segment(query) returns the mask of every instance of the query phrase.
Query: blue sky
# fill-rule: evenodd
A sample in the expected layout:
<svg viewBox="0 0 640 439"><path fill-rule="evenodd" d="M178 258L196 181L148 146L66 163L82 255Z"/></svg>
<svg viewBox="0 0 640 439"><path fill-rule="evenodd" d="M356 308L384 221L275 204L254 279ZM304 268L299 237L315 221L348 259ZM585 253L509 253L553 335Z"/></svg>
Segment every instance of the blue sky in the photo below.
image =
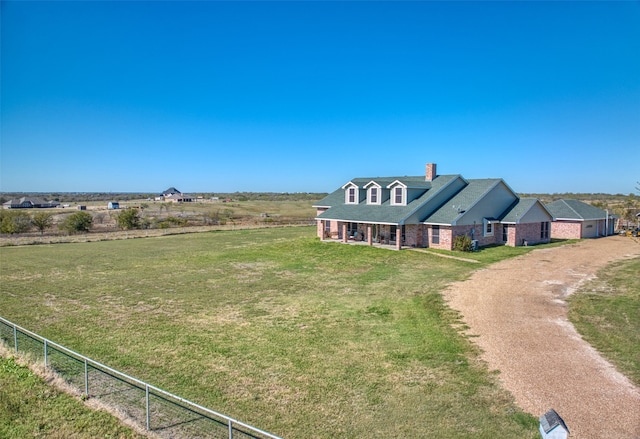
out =
<svg viewBox="0 0 640 439"><path fill-rule="evenodd" d="M272 191L279 192L330 192L354 177L421 175L427 162L437 163L440 174L460 174L468 178L503 177L513 190L523 193L585 192L632 193L640 177L640 2L339 2L95 1L73 2L1 1L0 191L159 192L172 185L184 192Z"/></svg>

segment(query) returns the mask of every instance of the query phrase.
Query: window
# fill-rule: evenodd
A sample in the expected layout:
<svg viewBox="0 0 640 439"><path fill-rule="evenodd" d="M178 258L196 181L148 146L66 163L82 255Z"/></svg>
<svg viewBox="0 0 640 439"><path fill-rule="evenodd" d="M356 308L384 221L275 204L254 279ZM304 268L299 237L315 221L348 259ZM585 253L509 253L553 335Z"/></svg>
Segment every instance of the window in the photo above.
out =
<svg viewBox="0 0 640 439"><path fill-rule="evenodd" d="M331 230L331 221L326 220L325 222L324 220L324 228L325 232L330 232Z"/></svg>
<svg viewBox="0 0 640 439"><path fill-rule="evenodd" d="M379 188L374 186L369 189L369 204L380 204L379 197Z"/></svg>
<svg viewBox="0 0 640 439"><path fill-rule="evenodd" d="M491 221L486 219L483 220L484 224L484 236L493 236L494 232L493 231L493 225Z"/></svg>
<svg viewBox="0 0 640 439"><path fill-rule="evenodd" d="M541 231L540 238L543 239L548 239L549 237L549 229L550 223L548 222L542 222L541 225Z"/></svg>
<svg viewBox="0 0 640 439"><path fill-rule="evenodd" d="M504 225L502 231L502 240L503 242L507 242L508 240L508 226Z"/></svg>
<svg viewBox="0 0 640 439"><path fill-rule="evenodd" d="M358 200L357 199L357 188L355 187L350 187L347 190L346 204L357 204Z"/></svg>
<svg viewBox="0 0 640 439"><path fill-rule="evenodd" d="M396 187L394 190L394 198L395 204L402 204L403 202L403 191L401 187Z"/></svg>
<svg viewBox="0 0 640 439"><path fill-rule="evenodd" d="M440 229L439 226L432 226L432 236L431 243L434 244L439 244Z"/></svg>
<svg viewBox="0 0 640 439"><path fill-rule="evenodd" d="M406 205L407 201L407 187L400 181L397 180L386 187L390 190L389 196L389 200L391 205Z"/></svg>
<svg viewBox="0 0 640 439"><path fill-rule="evenodd" d="M390 225L390 234L389 241L394 243L398 240L397 239L398 226L394 225ZM403 243L405 242L405 225L402 225L400 229L400 242Z"/></svg>

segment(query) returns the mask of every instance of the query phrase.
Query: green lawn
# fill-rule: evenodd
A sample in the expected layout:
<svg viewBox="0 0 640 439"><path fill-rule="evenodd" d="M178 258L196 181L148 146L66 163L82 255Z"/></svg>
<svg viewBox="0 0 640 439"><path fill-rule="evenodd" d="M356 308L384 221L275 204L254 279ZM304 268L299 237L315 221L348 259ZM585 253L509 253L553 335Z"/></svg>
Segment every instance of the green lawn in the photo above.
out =
<svg viewBox="0 0 640 439"><path fill-rule="evenodd" d="M0 356L0 438L38 438L61 439L74 438L78 439L107 438L139 438L144 437L121 425L117 419L102 411L95 411L86 407L78 400L51 387L26 367L18 364L14 359Z"/></svg>
<svg viewBox="0 0 640 439"><path fill-rule="evenodd" d="M490 261L532 250L498 247L473 254L480 265L420 252L387 250L322 242L313 237L315 228L305 227L206 233L120 241L0 248L1 316L94 359L198 403L286 438L432 437L437 438L538 438L537 419L521 411L479 360L475 347L454 328L458 316L445 306L439 293L448 283L462 279Z"/></svg>
<svg viewBox="0 0 640 439"><path fill-rule="evenodd" d="M616 263L599 272L596 279L585 285L569 299L569 315L570 319L582 336L614 364L622 372L640 387L640 257Z"/></svg>

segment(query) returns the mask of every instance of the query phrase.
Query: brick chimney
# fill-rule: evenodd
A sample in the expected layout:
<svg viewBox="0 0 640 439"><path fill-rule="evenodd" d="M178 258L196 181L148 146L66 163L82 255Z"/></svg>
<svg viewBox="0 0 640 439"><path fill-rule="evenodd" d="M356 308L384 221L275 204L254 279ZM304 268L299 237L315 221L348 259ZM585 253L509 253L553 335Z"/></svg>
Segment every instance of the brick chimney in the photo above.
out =
<svg viewBox="0 0 640 439"><path fill-rule="evenodd" d="M427 163L426 166L426 176L425 180L427 181L431 181L437 176L436 171L436 164L434 163Z"/></svg>

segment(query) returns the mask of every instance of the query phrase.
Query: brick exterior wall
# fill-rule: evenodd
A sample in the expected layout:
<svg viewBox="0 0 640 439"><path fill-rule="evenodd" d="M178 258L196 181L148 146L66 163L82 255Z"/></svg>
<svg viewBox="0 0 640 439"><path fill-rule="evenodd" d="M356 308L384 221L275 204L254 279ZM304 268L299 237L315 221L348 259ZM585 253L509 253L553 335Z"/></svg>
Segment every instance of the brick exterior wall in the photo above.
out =
<svg viewBox="0 0 640 439"><path fill-rule="evenodd" d="M447 226L440 226L439 231L439 243L435 244L432 242L433 238L433 228L430 226L425 226L426 228L427 241L424 243L426 247L438 249L451 250L453 241L451 228Z"/></svg>
<svg viewBox="0 0 640 439"><path fill-rule="evenodd" d="M527 245L531 245L550 242L550 238L540 239L541 222L512 225L495 224L493 236L483 236L483 225L477 224L473 226L439 226L439 243L433 244L433 226L418 224L405 226L405 239L402 245L407 247L430 248L452 250L455 237L459 235L466 235L478 241L479 246L497 245L522 246L526 240ZM551 222L551 237L563 239L573 239L579 236L581 229L579 223L557 223ZM337 221L331 221L329 230L327 233L325 221L317 221L317 236L321 239L344 239L342 228L345 223ZM382 237L382 243L387 244L393 243L396 239L396 235L391 236L391 227L387 225L377 225L377 236L371 236L372 241ZM362 240L368 241L370 229L365 224L359 223L357 229ZM507 227L507 242L503 241L503 227ZM325 210L319 209L317 213L321 213Z"/></svg>
<svg viewBox="0 0 640 439"><path fill-rule="evenodd" d="M524 245L525 240L528 245L546 243L550 242L550 238L545 238L543 239L540 237L541 233L541 223L539 222L534 223L520 224L516 225L517 230L516 233L516 240L515 245L518 246Z"/></svg>
<svg viewBox="0 0 640 439"><path fill-rule="evenodd" d="M319 220L317 220L317 235L320 239L324 239L325 237L324 231L325 221ZM317 216L327 211L327 208L317 208Z"/></svg>
<svg viewBox="0 0 640 439"><path fill-rule="evenodd" d="M579 222L554 221L551 225L551 235L553 238L564 239L580 239L582 236L582 224Z"/></svg>
<svg viewBox="0 0 640 439"><path fill-rule="evenodd" d="M411 247L423 247L423 225L414 224L412 225L405 225L405 240L404 245Z"/></svg>
<svg viewBox="0 0 640 439"><path fill-rule="evenodd" d="M513 225L504 225L502 226L507 228L507 238L506 245L514 247L517 246L516 241L516 239L517 227Z"/></svg>

